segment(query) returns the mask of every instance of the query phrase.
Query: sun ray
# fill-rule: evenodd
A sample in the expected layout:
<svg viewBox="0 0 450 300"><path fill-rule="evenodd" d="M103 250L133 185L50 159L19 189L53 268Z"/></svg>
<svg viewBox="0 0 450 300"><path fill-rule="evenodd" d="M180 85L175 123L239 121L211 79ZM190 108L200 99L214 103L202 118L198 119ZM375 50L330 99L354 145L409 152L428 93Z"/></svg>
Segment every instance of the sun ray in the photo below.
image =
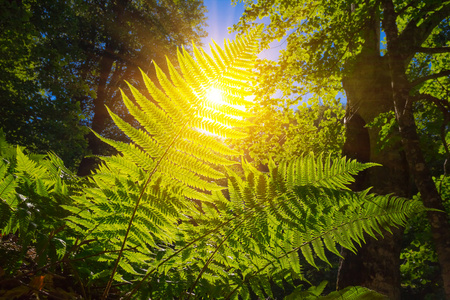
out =
<svg viewBox="0 0 450 300"><path fill-rule="evenodd" d="M206 99L213 104L220 105L222 105L226 103L223 98L223 94L222 94L221 90L218 89L214 87L211 87L207 90L206 95Z"/></svg>

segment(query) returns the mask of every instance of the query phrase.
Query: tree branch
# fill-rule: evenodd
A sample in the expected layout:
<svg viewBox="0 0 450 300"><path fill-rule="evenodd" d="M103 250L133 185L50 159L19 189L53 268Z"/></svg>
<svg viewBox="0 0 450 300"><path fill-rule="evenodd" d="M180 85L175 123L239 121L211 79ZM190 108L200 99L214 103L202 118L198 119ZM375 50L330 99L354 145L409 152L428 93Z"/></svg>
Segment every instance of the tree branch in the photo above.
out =
<svg viewBox="0 0 450 300"><path fill-rule="evenodd" d="M433 103L445 114L450 112L450 103L429 94L424 93L420 93L420 94L414 96L414 100L417 101L424 100L429 101Z"/></svg>
<svg viewBox="0 0 450 300"><path fill-rule="evenodd" d="M415 80L410 83L410 87L413 87L418 85L428 80L434 79L446 76L450 76L450 70L443 70L443 71L425 76L419 78Z"/></svg>
<svg viewBox="0 0 450 300"><path fill-rule="evenodd" d="M421 47L417 47L415 51L417 52L431 54L443 53L447 53L450 52L450 47L439 47L431 48Z"/></svg>
<svg viewBox="0 0 450 300"><path fill-rule="evenodd" d="M441 111L443 115L443 121L440 128L440 135L443 146L447 157L444 162L443 168L444 176L447 174L447 163L450 158L450 152L449 145L446 140L447 130L447 126L450 122L450 102L443 100L429 94L419 94L414 96L415 100L426 100L434 103ZM442 193L442 181L441 181L439 190L439 193Z"/></svg>
<svg viewBox="0 0 450 300"><path fill-rule="evenodd" d="M398 16L404 13L407 9L411 7L415 8L420 2L420 0L414 0L412 1L404 7L397 12L396 13L397 17Z"/></svg>
<svg viewBox="0 0 450 300"><path fill-rule="evenodd" d="M425 17L422 23L417 27L417 18L412 19L406 26L404 30L399 34L399 44L404 45L404 55L410 60L413 56L416 51L428 37L436 26L438 26L439 23L450 15L450 3L445 3L439 10L435 11L432 9L439 7L437 4L427 6L419 12L418 16L424 16L429 15L429 17Z"/></svg>

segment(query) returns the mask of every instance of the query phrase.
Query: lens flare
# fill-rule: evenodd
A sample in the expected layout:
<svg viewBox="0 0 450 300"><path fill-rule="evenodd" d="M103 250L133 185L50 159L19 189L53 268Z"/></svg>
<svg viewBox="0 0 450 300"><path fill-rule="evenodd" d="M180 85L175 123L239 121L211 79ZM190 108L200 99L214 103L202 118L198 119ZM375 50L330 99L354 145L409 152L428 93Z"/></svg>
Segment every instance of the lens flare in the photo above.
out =
<svg viewBox="0 0 450 300"><path fill-rule="evenodd" d="M219 89L212 87L208 89L208 90L206 93L206 99L210 102L216 104L223 104L226 102L224 102L222 93Z"/></svg>

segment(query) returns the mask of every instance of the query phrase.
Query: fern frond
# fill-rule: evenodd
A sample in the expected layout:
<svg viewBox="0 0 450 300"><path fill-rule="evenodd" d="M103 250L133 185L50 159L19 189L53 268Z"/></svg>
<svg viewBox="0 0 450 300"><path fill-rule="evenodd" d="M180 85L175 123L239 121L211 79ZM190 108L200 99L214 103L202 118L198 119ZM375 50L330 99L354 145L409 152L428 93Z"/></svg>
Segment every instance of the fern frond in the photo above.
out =
<svg viewBox="0 0 450 300"><path fill-rule="evenodd" d="M327 187L331 189L335 188L342 189L350 189L346 186L354 181L353 175L370 167L379 166L378 164L372 163L361 163L355 160L348 160L344 157L332 160L330 155L325 158L325 163L323 160L323 154L320 154L316 160L313 155L297 157L294 162L286 162L279 164L280 174L287 179L288 187L292 187L295 185L300 185L304 186L309 185Z"/></svg>
<svg viewBox="0 0 450 300"><path fill-rule="evenodd" d="M109 167L110 165L113 170L119 170L120 174L128 175L132 178L138 178L139 181L144 179L144 173L143 173L141 168L140 168L135 164L132 161L128 160L121 156L110 156L108 157L102 157L102 161L103 159L107 164ZM107 174L109 172L100 172L103 174Z"/></svg>
<svg viewBox="0 0 450 300"><path fill-rule="evenodd" d="M362 299L385 300L389 299L386 296L364 287L350 286L338 291L332 292L326 296L319 298L325 300L340 299L345 300Z"/></svg>
<svg viewBox="0 0 450 300"><path fill-rule="evenodd" d="M25 172L31 175L32 177L37 178L41 178L45 176L46 169L42 166L39 166L39 164L28 157L23 153L19 146L17 146L17 158L16 156L17 161L17 165L16 170L19 172Z"/></svg>
<svg viewBox="0 0 450 300"><path fill-rule="evenodd" d="M122 120L120 117L113 113L108 109L109 114L118 127L122 131L139 145L144 151L152 157L158 157L162 155L162 151L161 147L148 133L141 130L135 128L128 123Z"/></svg>
<svg viewBox="0 0 450 300"><path fill-rule="evenodd" d="M210 57L194 47L195 58L184 50L178 52L179 72L168 59L169 77L155 64L155 68L160 89L143 73L143 78L149 93L158 106L154 104L134 88L129 86L138 105L136 105L124 94L124 101L130 112L141 125L141 129L135 129L115 114L109 111L112 118L116 124L131 140L133 144L129 145L99 137L103 141L114 147L135 164L148 172L157 166L156 172L164 170L175 182L182 182L193 188L207 190L213 186L194 174L188 175L189 180L182 178L194 170L199 175L213 179L223 177L209 166L201 167L206 162L220 165L232 163L223 159L222 155L237 155L236 151L231 150L220 141L212 139L211 133L225 138L241 138L246 135L234 128L250 125L244 118L250 115L244 110L228 105L222 107L212 106L205 99L206 90L213 86L221 86L225 101L232 105L248 103L242 99L249 86L249 78L243 75L249 75L254 63L258 43L257 38L261 27L235 42L225 43L226 50L222 50L219 46L215 45L214 54L219 61L212 62ZM168 147L178 150L172 152ZM211 74L211 68L216 71Z"/></svg>
<svg viewBox="0 0 450 300"><path fill-rule="evenodd" d="M117 149L122 154L120 158L106 159L92 179L97 188L89 188L86 194L92 203L90 220L83 220L84 209L78 216L71 216L68 220L75 230L81 229L85 238L92 236L99 238L103 235L109 237L116 230L122 243L121 248L105 292L107 295L118 266L129 273L133 273L126 263L119 264L128 238L130 243L150 252L149 247L157 247L156 242L161 241L170 243L174 238L175 229L168 224L177 224L173 217L168 218L164 202L152 203L144 201L150 192L148 188L157 183L160 189L168 188L168 192L164 197L184 198L184 204L177 203L177 207L188 207L192 204L185 199L193 199L209 201L210 192L224 189L211 181L223 177L220 171L207 164L220 165L228 165L234 163L222 156L227 155L237 155L236 151L229 148L211 134L226 138L242 138L243 134L235 128L250 125L243 119L249 115L245 110L226 105L222 108L215 105L209 105L205 99L206 91L213 86L222 87L224 99L230 98L228 104L245 103L243 98L250 85L249 79L242 76L234 78L233 74L250 72L253 67L258 42L257 38L261 31L261 27L239 42L228 43L224 52L216 45L214 55L222 57L215 63L207 56L194 58L184 50L178 52L179 71L168 59L168 76L155 63L155 69L159 87L150 80L146 74L142 74L145 85L152 99L148 99L130 85L136 104L123 93L124 102L130 113L141 124L139 129L134 128L108 109L113 121L131 140L130 144L115 141L102 137L95 133L101 140ZM122 184L124 181L134 183L140 187L136 189L129 184ZM128 228L124 231L119 228L124 225L129 218ZM147 173L147 179L143 181L141 175ZM196 49L196 55L203 55Z"/></svg>
<svg viewBox="0 0 450 300"><path fill-rule="evenodd" d="M370 194L368 190L356 193L350 191L347 185L353 181L353 175L376 164L362 164L351 160L309 155L277 165L270 161L268 174L262 173L243 161L244 179L231 171L227 171L229 200L221 192L224 188L215 181L225 176L216 168L234 164L238 153L223 143L223 138L239 139L244 136L238 128L250 125L245 119L250 115L242 106L252 104L244 98L249 92L251 74L258 46L260 28L232 42L226 41L223 49L214 43L211 49L211 56L193 46L194 57L184 49L177 52L178 64L168 61L168 75L155 65L158 83L154 83L143 73L143 80L151 98L146 97L129 84L133 99L122 92L125 105L140 126L136 129L109 110L113 122L132 140L128 144L107 139L96 134L101 140L116 148L122 154L104 159L103 163L89 180L84 195L75 197L75 204L63 206L73 214L67 218L67 223L80 240L93 239L97 246L109 250L108 254L100 257L113 270L104 293L106 297L113 280L148 280L156 296L174 293L173 298L194 294L200 298L247 297L251 291L262 297L271 296L269 278L275 282L290 282L303 277L303 261L315 267L318 259L328 263L328 252L338 255L337 244L353 251L369 235L376 237L391 226L402 226L408 216L424 209L418 201L410 201L390 195L382 196ZM205 101L206 94L211 87L221 89L224 105ZM128 296L132 297L139 283ZM44 180L40 189L45 192ZM23 158L23 165L31 164Z"/></svg>
<svg viewBox="0 0 450 300"><path fill-rule="evenodd" d="M94 132L95 135L104 142L115 148L121 152L123 156L128 158L132 162L144 170L151 170L154 165L152 157L143 151L133 144L128 144L123 142L119 142L109 139L103 137Z"/></svg>
<svg viewBox="0 0 450 300"><path fill-rule="evenodd" d="M211 195L213 202L222 203L213 209L204 209L202 214L194 214L195 226L188 223L181 224L185 236L180 241L180 246L192 243L189 262L199 266L190 270L197 275L200 267L204 272L205 284L200 280L196 283L198 287L193 290L196 295L208 288L207 281L217 289L223 289L221 293L211 290L209 295L228 292L228 298L246 296L246 284L250 286L254 293L268 295L265 281L269 277L274 281L302 278L303 261L315 267L318 259L330 264L325 249L339 256L337 244L355 252L355 245L363 243L366 234L375 236L374 232L382 233L381 229L388 230L390 226L404 226L407 217L424 209L420 201L408 200L389 195L382 196L370 194L368 190L357 193L348 190L345 185L352 174L369 167L346 159L334 159L310 156L279 165L270 164L269 173L262 173L251 166L244 165L245 180L229 170L229 184L230 202L221 199L220 193ZM191 272L185 269L186 259L182 261L174 257L170 259L173 272ZM239 273L242 280L230 280L230 273ZM325 164L335 167L330 170L320 169ZM204 235L213 226L213 234ZM205 261L205 253L214 253L207 255L211 260ZM338 183L332 182L334 177L339 177ZM186 290L193 283L187 283Z"/></svg>

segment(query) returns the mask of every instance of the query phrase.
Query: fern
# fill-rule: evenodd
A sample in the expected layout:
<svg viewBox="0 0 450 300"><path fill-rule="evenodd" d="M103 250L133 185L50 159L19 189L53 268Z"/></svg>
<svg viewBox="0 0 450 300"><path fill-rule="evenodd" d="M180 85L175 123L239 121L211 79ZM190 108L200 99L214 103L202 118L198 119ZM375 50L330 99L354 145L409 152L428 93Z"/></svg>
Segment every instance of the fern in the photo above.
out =
<svg viewBox="0 0 450 300"><path fill-rule="evenodd" d="M338 299L347 300L364 299L383 300L387 300L387 297L372 290L368 289L364 287L357 287L351 286L342 290L333 292L326 296L317 299L326 300Z"/></svg>
<svg viewBox="0 0 450 300"><path fill-rule="evenodd" d="M178 62L180 66L178 71L168 60L170 79L156 65L156 72L161 90L143 73L143 78L148 91L152 98L148 99L129 84L135 103L122 92L124 102L130 112L141 125L142 129L134 128L115 114L109 111L112 118L120 129L132 139L132 144L121 143L97 136L103 141L120 150L123 156L115 160L122 160L124 164L132 164L147 173L159 172L164 183L172 184L176 182L181 183L182 193L190 199L207 200L199 190L209 191L223 189L205 178L218 179L224 176L209 165L229 165L235 162L223 158L227 155L237 155L240 154L227 147L218 139L205 133L205 131L224 138L238 138L243 137L242 133L231 127L241 127L250 125L244 118L249 115L243 110L236 109L235 105L245 105L249 102L243 99L248 93L248 81L252 74L247 70L252 69L257 48L258 29L244 38L239 39L235 42L227 43L224 50L217 46L211 49L215 60L194 46L196 61L184 50L178 52ZM220 89L226 104L220 106L205 100L205 95L210 88Z"/></svg>
<svg viewBox="0 0 450 300"><path fill-rule="evenodd" d="M295 291L285 298L285 300L293 300L297 299L312 300L331 300L336 299L345 300L364 299L383 300L387 300L387 297L372 290L362 287L357 287L351 286L341 290L337 291L331 293L326 296L320 296L323 291L325 287L327 282L323 281L318 287L312 287L305 291L302 286L300 286L294 290Z"/></svg>
<svg viewBox="0 0 450 300"><path fill-rule="evenodd" d="M349 175L369 166L358 162L342 159L332 160L327 158L328 162L335 165L335 170L318 178L311 170L312 165L316 170L323 167L321 158L306 157L280 166L271 165L270 174L263 174L249 165L244 165L246 176L245 180L230 172L229 186L230 202L219 192L213 193L214 205L205 205L203 211L193 215L194 224L187 222L180 225L183 233L177 242L176 246L166 250L164 256L154 261L145 279L150 281L155 294L162 293L157 282L163 272L167 281L176 280L169 275L177 276L177 292L190 291L185 295L193 295L197 298L207 297L236 299L240 296L245 299L250 289L258 295L271 295L268 278L275 282L290 281L299 278L303 278L302 267L306 263L316 266L315 261L319 259L328 263L327 252L339 255L337 244L351 250L355 249L354 244L364 242L366 233L376 238L375 232L382 233L381 228L389 230L389 226L399 226L405 224L405 217L423 209L420 201L411 201L391 196L376 196L365 192L355 193L344 189L324 187L321 183L339 175L342 179L334 185L346 185L354 179ZM305 180L306 186L297 180L291 181L290 171ZM179 273L185 274L183 278L179 279ZM167 270L164 265L171 266Z"/></svg>
<svg viewBox="0 0 450 300"><path fill-rule="evenodd" d="M329 263L327 256L330 252L339 255L338 244L353 251L369 235L375 237L390 226L402 226L409 215L423 209L419 202L406 200L389 195L381 196L370 194L368 190L355 194L346 187L357 173L376 164L362 164L351 160L311 155L278 164L270 161L268 174L262 173L243 161L244 179L227 167L235 163L232 157L240 154L224 145L223 139L242 138L239 127L248 126L248 113L238 107L250 104L245 100L258 43L260 28L233 42L226 42L223 49L216 45L212 49L212 57L194 46L195 58L182 49L178 54L178 69L168 61L169 77L156 65L158 86L142 73L150 99L129 84L133 100L122 92L125 105L141 127L135 128L110 111L110 115L116 124L133 141L128 144L107 139L97 135L103 141L119 150L120 155L105 158L96 173L89 178L83 194L74 195L74 204L63 206L73 214L67 218L67 225L75 232L73 266L91 281L106 285L102 298L108 297L113 280L128 284L135 282L127 297L132 298L144 282L151 287L152 298L248 298L251 292L261 297L271 296L270 280L275 283L288 282L303 278L302 269L306 262L315 267L317 259ZM220 105L204 100L210 87L221 89L226 104ZM224 165L227 172L229 199L225 197L216 181L226 176L217 170ZM86 260L102 266L99 272L92 274L82 266Z"/></svg>
<svg viewBox="0 0 450 300"><path fill-rule="evenodd" d="M73 193L76 179L64 166L62 160L54 154L43 155L25 154L23 148L10 146L0 139L0 143L3 147L0 150L1 157L0 164L0 236L15 235L18 240L17 244L21 250L20 257L16 261L2 262L7 265L6 271L11 274L18 268L28 248L33 248L37 256L36 261L39 267L50 261L54 262L65 254L65 242L56 236L64 224L63 217L68 214L60 207L70 201L69 194Z"/></svg>
<svg viewBox="0 0 450 300"><path fill-rule="evenodd" d="M146 258L140 260L142 268L153 257L153 253L162 245L172 244L177 238L178 230L176 225L179 220L186 220L186 215L196 209L194 200L211 201L210 193L225 188L216 184L216 180L225 177L217 168L236 163L228 158L240 154L223 144L222 139L242 138L243 134L235 128L249 125L245 118L249 115L242 107L251 103L243 99L249 93L251 73L258 48L260 28L233 42L226 42L224 51L217 45L211 49L213 58L194 46L195 59L182 48L178 53L178 69L168 60L169 77L155 64L158 86L142 73L150 99L129 84L133 100L122 91L124 102L130 113L140 124L140 128L134 128L111 111L109 112L116 125L132 140L130 144L114 141L97 135L99 139L119 150L121 155L107 158L90 180L90 185L83 195L74 197L76 204L64 207L75 214L68 218L68 225L77 233L79 241L94 239L100 251L120 251L115 261L112 273L103 297L108 295L113 278L132 278L139 273L129 267L128 262L139 261L134 258L136 252ZM222 91L224 105L219 105L205 100L205 95L211 87ZM106 256L106 262L113 262L112 256ZM123 251L128 246L136 251ZM115 275L118 268L120 275Z"/></svg>

